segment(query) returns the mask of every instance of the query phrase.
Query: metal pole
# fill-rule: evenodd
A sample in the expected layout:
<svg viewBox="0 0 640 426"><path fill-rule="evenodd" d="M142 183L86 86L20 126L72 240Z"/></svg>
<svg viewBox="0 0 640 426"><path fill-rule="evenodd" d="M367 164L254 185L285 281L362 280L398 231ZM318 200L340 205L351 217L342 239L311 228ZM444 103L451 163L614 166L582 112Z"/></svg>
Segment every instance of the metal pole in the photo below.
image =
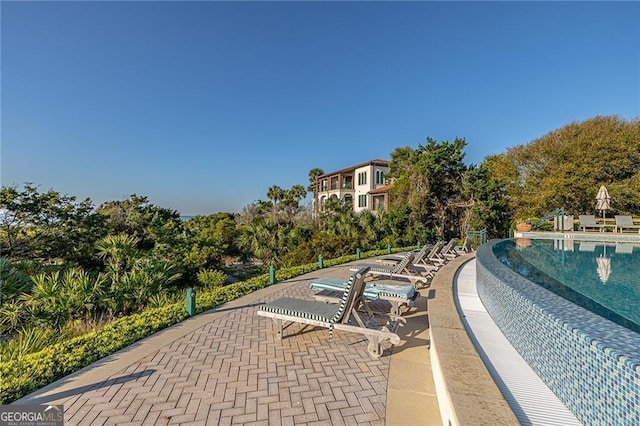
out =
<svg viewBox="0 0 640 426"><path fill-rule="evenodd" d="M196 302L195 295L196 297L196 292L194 288L187 288L186 293L186 310L188 315L193 317L196 313Z"/></svg>
<svg viewBox="0 0 640 426"><path fill-rule="evenodd" d="M274 265L270 265L269 271L270 283L272 285L276 283L275 271L275 267Z"/></svg>

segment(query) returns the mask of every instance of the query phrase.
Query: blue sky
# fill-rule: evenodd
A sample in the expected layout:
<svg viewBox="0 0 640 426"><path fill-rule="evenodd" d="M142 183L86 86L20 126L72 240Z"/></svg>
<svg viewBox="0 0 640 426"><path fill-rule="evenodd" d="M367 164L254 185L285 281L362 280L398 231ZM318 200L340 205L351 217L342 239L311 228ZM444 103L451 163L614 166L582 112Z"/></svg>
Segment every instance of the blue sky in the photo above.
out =
<svg viewBox="0 0 640 426"><path fill-rule="evenodd" d="M308 172L316 166L327 172L377 158L388 159L396 147L416 147L429 136L441 141L462 137L467 140L466 162L479 164L485 157L531 141L571 122L614 113L626 119L640 116L640 2L89 2L1 2L1 185L29 183L95 202L124 199L133 194L146 195L153 204L178 210L185 215L235 211L265 196L269 186L308 185Z"/></svg>

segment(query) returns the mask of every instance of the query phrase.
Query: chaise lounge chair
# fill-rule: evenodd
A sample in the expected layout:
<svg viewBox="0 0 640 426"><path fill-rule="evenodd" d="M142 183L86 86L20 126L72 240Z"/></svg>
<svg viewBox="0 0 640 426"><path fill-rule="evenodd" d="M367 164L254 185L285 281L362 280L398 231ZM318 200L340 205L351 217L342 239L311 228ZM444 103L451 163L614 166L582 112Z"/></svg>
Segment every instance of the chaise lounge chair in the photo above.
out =
<svg viewBox="0 0 640 426"><path fill-rule="evenodd" d="M272 318L276 324L278 337L282 339L283 328L286 323L300 323L329 328L329 340L331 340L333 329L363 334L368 340L368 353L374 357L381 357L383 348L383 342L388 341L392 344L400 343L400 338L395 332L398 326L407 322L404 318L391 315L387 315L388 321L381 327L374 318L362 318L357 310L362 301L365 285L364 278L369 268L362 268L350 277L342 297L340 304L336 305L310 300L291 298L281 298L260 306L257 315Z"/></svg>
<svg viewBox="0 0 640 426"><path fill-rule="evenodd" d="M385 264L395 265L405 257L410 252L405 252L401 253L398 253L375 259L376 261ZM420 249L416 249L409 251L415 254L414 260L414 264L417 258L421 258L433 245L425 244Z"/></svg>
<svg viewBox="0 0 640 426"><path fill-rule="evenodd" d="M459 238L452 238L446 246L440 251L440 255L444 257L447 260L451 260L455 258L459 255L457 251L456 252L456 247L459 240Z"/></svg>
<svg viewBox="0 0 640 426"><path fill-rule="evenodd" d="M413 267L413 261L415 257L415 252L408 252L402 260L397 265L392 267L379 264L358 264L354 265L349 269L352 271L356 271L362 268L368 268L368 274L378 278L385 277L392 280L402 279L410 281L413 286L417 288L418 282L426 285L431 277L427 274L422 274Z"/></svg>
<svg viewBox="0 0 640 426"><path fill-rule="evenodd" d="M423 269L426 274L424 275L433 275L439 268L441 266L439 262L437 263L430 260L439 253L444 245L444 241L440 241L433 245L426 244L419 251L415 251L414 258L412 262L412 272L418 272L415 268ZM398 264L406 254L402 257L385 257L377 260L379 262L388 266L394 266Z"/></svg>
<svg viewBox="0 0 640 426"><path fill-rule="evenodd" d="M389 302L392 306L391 313L395 315L400 315L402 306L412 307L419 294L412 285L400 285L377 282L370 282L365 285L363 294L363 298L370 301L381 300ZM316 300L329 303L335 303L339 301L349 281L341 278L327 277L321 277L312 281L310 285L310 289L315 292L314 297Z"/></svg>
<svg viewBox="0 0 640 426"><path fill-rule="evenodd" d="M434 256L428 259L434 264L440 266L444 265L449 260L453 257L457 256L457 254L453 255L452 252L454 252L456 245L459 239L457 238L452 238L447 244L442 246L440 250L434 254Z"/></svg>
<svg viewBox="0 0 640 426"><path fill-rule="evenodd" d="M631 229L633 230L638 229L640 234L640 225L634 224L632 216L615 215L616 224L614 228L614 232L618 232L623 233L625 229Z"/></svg>
<svg viewBox="0 0 640 426"><path fill-rule="evenodd" d="M585 232L589 229L598 229L600 233L604 231L604 225L596 223L594 215L579 215L579 223L580 221L579 229Z"/></svg>

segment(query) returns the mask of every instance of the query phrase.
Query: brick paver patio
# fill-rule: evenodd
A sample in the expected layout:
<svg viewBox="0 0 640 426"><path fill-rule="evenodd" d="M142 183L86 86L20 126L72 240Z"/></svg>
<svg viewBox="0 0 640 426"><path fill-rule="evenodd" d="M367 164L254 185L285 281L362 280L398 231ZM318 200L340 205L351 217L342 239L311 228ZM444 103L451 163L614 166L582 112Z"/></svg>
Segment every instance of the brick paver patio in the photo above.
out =
<svg viewBox="0 0 640 426"><path fill-rule="evenodd" d="M328 330L294 323L285 329L282 341L277 339L272 320L254 314L258 305L283 295L310 298L309 281L319 276L349 277L350 273L347 265L318 271L271 287L272 291L252 300L239 302L220 309L215 317L176 339L169 338L144 356L128 360L126 351L119 361L122 368L83 386L68 387L62 392L54 386L50 392L19 403L51 403L64 404L65 425L235 425L384 425L390 358L390 348L378 359L371 358L366 352L367 340L361 335L335 330L332 341L328 342ZM91 368L84 375L92 375Z"/></svg>

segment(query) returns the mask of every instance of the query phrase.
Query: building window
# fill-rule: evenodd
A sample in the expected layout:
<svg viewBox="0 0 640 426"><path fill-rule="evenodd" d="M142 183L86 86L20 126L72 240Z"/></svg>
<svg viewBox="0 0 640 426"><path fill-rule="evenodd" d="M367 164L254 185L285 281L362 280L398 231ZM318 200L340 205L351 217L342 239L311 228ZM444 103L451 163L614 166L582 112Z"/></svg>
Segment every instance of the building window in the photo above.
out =
<svg viewBox="0 0 640 426"><path fill-rule="evenodd" d="M337 190L338 188L338 177L336 176L334 177L332 177L330 183L330 189L333 190Z"/></svg>
<svg viewBox="0 0 640 426"><path fill-rule="evenodd" d="M359 195L358 198L358 207L362 208L367 207L367 195Z"/></svg>
<svg viewBox="0 0 640 426"><path fill-rule="evenodd" d="M360 172L362 173L358 173L358 185L366 185L367 183L367 173L365 172Z"/></svg>
<svg viewBox="0 0 640 426"><path fill-rule="evenodd" d="M376 184L384 184L385 180L385 175L383 171L376 171Z"/></svg>

